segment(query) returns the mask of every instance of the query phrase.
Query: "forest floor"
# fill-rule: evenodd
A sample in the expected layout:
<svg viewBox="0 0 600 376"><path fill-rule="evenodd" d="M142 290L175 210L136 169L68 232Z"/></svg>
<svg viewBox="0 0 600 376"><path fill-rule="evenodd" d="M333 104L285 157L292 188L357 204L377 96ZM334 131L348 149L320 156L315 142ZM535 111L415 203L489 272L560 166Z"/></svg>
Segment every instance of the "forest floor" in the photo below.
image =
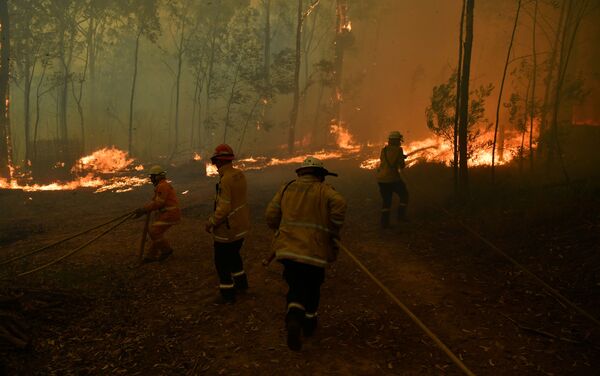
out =
<svg viewBox="0 0 600 376"><path fill-rule="evenodd" d="M264 269L260 261L269 254L271 234L264 222L264 208L281 183L294 178L291 165L247 173L253 225L242 252L251 288L234 306L212 304L218 293L211 240L202 227L211 210L215 179L196 176L189 171L174 171L170 177L180 197L184 220L167 232L176 254L164 262L135 267L143 219L129 221L74 256L41 272L23 277L13 277L79 245L92 234L1 269L0 296L18 297L20 317L27 322L32 340L26 351L0 350L0 374L19 375L78 374L177 375L188 374L343 374L382 375L461 374L459 370L434 344L344 253L328 270L322 292L319 329L313 338L307 339L301 352L290 352L285 344L284 316L286 288L279 263ZM405 172L411 194L410 220L383 231L379 227L380 200L372 172L356 169L350 161L338 161L331 166L341 177L328 180L348 199L348 215L341 241L478 375L594 375L600 367L600 329L544 292L536 283L461 226L458 218L596 317L600 317L600 184L580 183L572 186L514 183L507 172L498 189L485 188L474 172L472 200L465 208L451 204L448 170L434 166L414 167ZM93 193L87 190L51 192L0 191L0 260L33 249L136 208L152 196L150 184L125 193Z"/></svg>

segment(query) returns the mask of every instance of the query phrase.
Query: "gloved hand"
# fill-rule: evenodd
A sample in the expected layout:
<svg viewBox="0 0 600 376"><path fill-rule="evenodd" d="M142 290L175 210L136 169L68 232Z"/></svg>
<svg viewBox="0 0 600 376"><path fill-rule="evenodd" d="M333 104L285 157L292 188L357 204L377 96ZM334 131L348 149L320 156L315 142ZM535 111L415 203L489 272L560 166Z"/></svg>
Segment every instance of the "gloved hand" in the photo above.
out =
<svg viewBox="0 0 600 376"><path fill-rule="evenodd" d="M138 218L146 214L147 212L145 208L139 208L135 210L134 215L135 215L134 218Z"/></svg>
<svg viewBox="0 0 600 376"><path fill-rule="evenodd" d="M205 231L208 233L212 233L214 227L213 223L209 220L208 219L205 223Z"/></svg>

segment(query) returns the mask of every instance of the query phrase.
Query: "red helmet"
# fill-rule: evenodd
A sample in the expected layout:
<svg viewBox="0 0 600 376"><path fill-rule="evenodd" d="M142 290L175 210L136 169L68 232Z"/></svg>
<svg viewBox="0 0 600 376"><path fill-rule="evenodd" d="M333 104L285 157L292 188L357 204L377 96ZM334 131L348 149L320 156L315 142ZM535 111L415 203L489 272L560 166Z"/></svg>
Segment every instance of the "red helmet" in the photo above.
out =
<svg viewBox="0 0 600 376"><path fill-rule="evenodd" d="M229 145L225 144L221 144L216 147L211 159L229 160L233 160L234 159L234 155L233 150Z"/></svg>

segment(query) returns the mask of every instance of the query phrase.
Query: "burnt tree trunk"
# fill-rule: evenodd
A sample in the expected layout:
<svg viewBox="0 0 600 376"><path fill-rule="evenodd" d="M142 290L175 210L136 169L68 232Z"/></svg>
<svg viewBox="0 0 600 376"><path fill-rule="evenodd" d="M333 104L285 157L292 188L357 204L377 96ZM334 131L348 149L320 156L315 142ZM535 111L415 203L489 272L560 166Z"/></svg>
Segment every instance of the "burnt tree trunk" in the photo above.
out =
<svg viewBox="0 0 600 376"><path fill-rule="evenodd" d="M9 117L9 73L10 53L9 16L7 0L0 0L0 100L1 103L0 108L0 177L11 178L11 172L10 167L12 164L12 147Z"/></svg>
<svg viewBox="0 0 600 376"><path fill-rule="evenodd" d="M468 195L469 189L468 166L468 150L469 118L469 90L470 72L473 38L473 24L475 0L467 0L466 7L466 31L461 79L460 117L459 122L459 179L460 193L465 199Z"/></svg>
<svg viewBox="0 0 600 376"><path fill-rule="evenodd" d="M463 0L461 14L459 38L458 64L456 72L456 98L455 113L453 135L453 172L454 190L455 194L458 194L458 189L459 185L458 181L459 171L459 156L458 145L459 123L460 101L462 65L463 65L463 49L464 27L466 0Z"/></svg>
<svg viewBox="0 0 600 376"><path fill-rule="evenodd" d="M534 122L536 111L536 99L535 95L536 91L537 67L537 63L536 34L537 23L538 7L538 0L534 0L535 2L535 6L533 18L532 37L532 54L533 58L532 77L532 88L530 110L529 145L529 158L530 170L533 170L534 164L533 139L534 126Z"/></svg>
<svg viewBox="0 0 600 376"><path fill-rule="evenodd" d="M140 40L142 33L142 28L140 28L137 33L136 37L134 55L134 68L132 80L132 84L130 98L129 114L128 133L128 152L130 156L133 155L132 145L133 139L133 115L136 86L138 70L139 48Z"/></svg>
<svg viewBox="0 0 600 376"><path fill-rule="evenodd" d="M294 152L296 126L298 115L300 96L300 89L299 84L301 61L301 50L302 32L303 10L303 0L298 0L296 35L296 42L295 65L294 75L293 96L293 103L290 115L290 122L288 132L288 151L290 154Z"/></svg>
<svg viewBox="0 0 600 376"><path fill-rule="evenodd" d="M499 159L503 161L504 141L504 127L500 127L499 143L497 146L499 125L499 117L503 91L508 67L518 23L521 8L522 0L518 0L517 9L516 13L510 41L508 49L498 96L495 122L494 135L492 149L492 164L491 168L492 174L492 181L495 181L495 167L496 147L498 146L499 155Z"/></svg>

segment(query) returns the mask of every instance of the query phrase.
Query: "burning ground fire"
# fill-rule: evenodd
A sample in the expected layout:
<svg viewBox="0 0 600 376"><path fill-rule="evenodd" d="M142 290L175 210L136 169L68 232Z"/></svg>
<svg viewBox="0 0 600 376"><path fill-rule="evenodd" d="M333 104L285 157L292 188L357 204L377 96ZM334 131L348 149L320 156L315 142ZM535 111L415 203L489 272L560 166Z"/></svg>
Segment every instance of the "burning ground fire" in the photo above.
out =
<svg viewBox="0 0 600 376"><path fill-rule="evenodd" d="M29 192L38 191L48 191L71 190L82 188L96 188L95 193L110 191L123 192L131 190L135 187L147 183L148 179L144 176L126 176L135 171L142 171L144 167L128 157L127 153L115 148L103 148L79 159L71 169L71 173L77 177L72 180L65 182L58 181L47 184L35 184L31 182L31 177L13 175L13 179L7 180L0 177L0 189L15 189ZM62 162L59 167L65 166ZM25 184L19 183L26 180Z"/></svg>
<svg viewBox="0 0 600 376"><path fill-rule="evenodd" d="M329 151L323 150L318 152L281 159L260 156L241 159L236 161L236 167L246 171L258 170L273 166L301 163L307 156L311 155L322 160L341 159L356 159L361 160L359 165L360 169L375 170L379 165L379 152L385 143L361 145L356 143L352 135L343 124L331 124L330 133L335 137L337 148ZM442 163L448 166L452 165L453 155L452 144L440 137L433 136L425 139L410 142L403 145L403 150L408 157L406 163L409 167L421 162ZM482 146L473 150L468 163L472 166L480 166L491 165L492 159L491 146L486 146L491 143L493 133L483 135L479 141ZM509 163L517 154L521 144L521 134L515 132L506 134L503 160L497 154L495 164L500 165ZM218 172L216 166L206 162L206 176L217 176Z"/></svg>
<svg viewBox="0 0 600 376"><path fill-rule="evenodd" d="M15 168L11 168L13 179L0 179L0 189L12 189L30 192L41 191L73 190L81 188L94 188L96 193L109 191L124 192L147 183L147 176L135 174L145 168L128 156L126 152L113 147L100 149L89 155L80 158L70 170L74 177L71 181L57 181L47 184L33 184L31 177L19 173ZM375 170L379 163L379 152L383 144L358 144L346 127L342 124L332 124L329 128L338 148L284 158L259 156L240 159L235 162L237 167L245 171L258 170L273 166L299 164L310 154L322 160L341 159L361 160L360 169ZM407 166L412 166L420 162L434 162L452 165L452 144L440 137L431 137L423 140L410 142L403 145L404 150L408 157ZM506 138L504 156L503 160L497 159L496 163L500 165L508 163L517 155L523 135L509 133ZM491 147L483 146L473 151L469 162L471 166L491 165ZM206 176L217 176L218 172L214 165L205 163ZM481 137L480 145L489 145L491 136L487 134ZM194 153L193 160L198 161L203 160L199 154ZM63 168L65 163L58 163L56 168Z"/></svg>

